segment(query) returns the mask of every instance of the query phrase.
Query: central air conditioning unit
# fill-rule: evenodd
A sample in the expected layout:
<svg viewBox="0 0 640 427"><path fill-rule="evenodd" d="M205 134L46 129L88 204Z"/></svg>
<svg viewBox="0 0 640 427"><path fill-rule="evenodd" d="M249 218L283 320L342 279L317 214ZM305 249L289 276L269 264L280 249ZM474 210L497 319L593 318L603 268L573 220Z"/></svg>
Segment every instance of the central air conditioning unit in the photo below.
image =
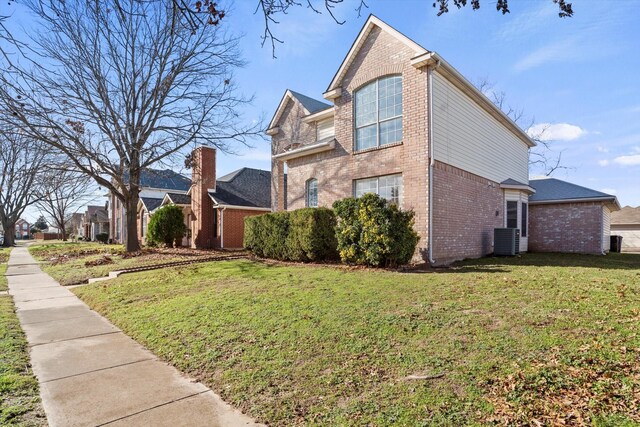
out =
<svg viewBox="0 0 640 427"><path fill-rule="evenodd" d="M520 238L520 230L516 228L494 228L494 255L499 256L514 256L519 254Z"/></svg>

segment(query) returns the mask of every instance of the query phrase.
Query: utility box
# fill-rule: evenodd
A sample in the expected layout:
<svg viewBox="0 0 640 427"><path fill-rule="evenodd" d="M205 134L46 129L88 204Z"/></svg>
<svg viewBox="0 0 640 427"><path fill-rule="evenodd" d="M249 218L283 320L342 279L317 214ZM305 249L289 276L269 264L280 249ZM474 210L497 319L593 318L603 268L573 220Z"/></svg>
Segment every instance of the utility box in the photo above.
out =
<svg viewBox="0 0 640 427"><path fill-rule="evenodd" d="M514 256L519 254L520 238L520 230L516 228L494 228L494 255L499 256Z"/></svg>

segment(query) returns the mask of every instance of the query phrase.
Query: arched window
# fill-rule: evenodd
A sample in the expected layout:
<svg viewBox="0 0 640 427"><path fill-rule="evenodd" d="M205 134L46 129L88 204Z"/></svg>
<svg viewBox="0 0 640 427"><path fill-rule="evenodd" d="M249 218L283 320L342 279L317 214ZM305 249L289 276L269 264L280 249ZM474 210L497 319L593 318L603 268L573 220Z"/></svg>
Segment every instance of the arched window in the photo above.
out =
<svg viewBox="0 0 640 427"><path fill-rule="evenodd" d="M377 147L402 141L402 76L389 76L373 81L355 92L355 151Z"/></svg>
<svg viewBox="0 0 640 427"><path fill-rule="evenodd" d="M306 181L306 207L318 207L318 184L317 179L313 178Z"/></svg>

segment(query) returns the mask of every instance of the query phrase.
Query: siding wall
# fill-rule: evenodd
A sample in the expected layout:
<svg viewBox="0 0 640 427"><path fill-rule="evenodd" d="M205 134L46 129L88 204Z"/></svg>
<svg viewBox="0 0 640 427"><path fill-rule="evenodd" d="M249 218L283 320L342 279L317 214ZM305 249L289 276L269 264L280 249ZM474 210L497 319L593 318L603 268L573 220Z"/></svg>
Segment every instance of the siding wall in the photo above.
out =
<svg viewBox="0 0 640 427"><path fill-rule="evenodd" d="M440 74L436 71L433 76L433 129L434 155L435 159L499 183L509 178L525 183L528 183L528 148L525 143L515 136L499 122Z"/></svg>
<svg viewBox="0 0 640 427"><path fill-rule="evenodd" d="M333 137L334 137L335 133L334 124L334 118L330 118L317 122L317 140L320 141Z"/></svg>
<svg viewBox="0 0 640 427"><path fill-rule="evenodd" d="M610 251L611 219L611 212L607 206L603 206L603 216L602 243L604 252L608 252Z"/></svg>

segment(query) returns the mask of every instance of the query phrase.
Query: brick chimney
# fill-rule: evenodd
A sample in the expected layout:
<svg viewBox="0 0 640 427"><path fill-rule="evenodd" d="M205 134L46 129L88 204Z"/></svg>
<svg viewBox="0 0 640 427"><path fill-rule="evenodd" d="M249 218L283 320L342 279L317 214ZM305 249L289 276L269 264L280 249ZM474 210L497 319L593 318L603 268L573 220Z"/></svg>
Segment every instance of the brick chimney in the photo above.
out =
<svg viewBox="0 0 640 427"><path fill-rule="evenodd" d="M209 190L214 190L216 183L216 149L202 146L197 148L193 152L192 178L191 197L191 204L193 219L191 223L192 235L192 247L197 248L210 248L214 247L216 232L215 216L213 208L213 203L208 194Z"/></svg>

